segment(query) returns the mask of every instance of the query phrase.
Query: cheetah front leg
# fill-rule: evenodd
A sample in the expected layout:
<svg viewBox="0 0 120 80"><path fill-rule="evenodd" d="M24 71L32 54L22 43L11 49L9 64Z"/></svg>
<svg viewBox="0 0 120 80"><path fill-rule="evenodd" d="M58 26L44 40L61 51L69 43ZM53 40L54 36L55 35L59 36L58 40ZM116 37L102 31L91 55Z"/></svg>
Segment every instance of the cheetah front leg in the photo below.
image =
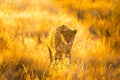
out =
<svg viewBox="0 0 120 80"><path fill-rule="evenodd" d="M50 48L48 46L49 54L50 63L52 63L54 59L53 58L52 52Z"/></svg>
<svg viewBox="0 0 120 80"><path fill-rule="evenodd" d="M65 55L65 56L69 61L70 65L71 63L71 53L69 52L68 51Z"/></svg>
<svg viewBox="0 0 120 80"><path fill-rule="evenodd" d="M55 62L58 62L62 60L62 53L56 53L55 56Z"/></svg>

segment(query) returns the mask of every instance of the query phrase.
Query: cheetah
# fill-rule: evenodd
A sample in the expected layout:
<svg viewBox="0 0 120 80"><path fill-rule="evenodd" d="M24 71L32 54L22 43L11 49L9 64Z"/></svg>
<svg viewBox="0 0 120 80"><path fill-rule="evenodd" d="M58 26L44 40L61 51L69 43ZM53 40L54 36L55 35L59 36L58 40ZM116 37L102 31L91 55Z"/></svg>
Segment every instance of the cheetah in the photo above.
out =
<svg viewBox="0 0 120 80"><path fill-rule="evenodd" d="M61 25L63 26L53 28L51 29L48 37L48 47L49 53L50 63L57 62L57 61L61 61L64 54L65 58L66 58L70 61L68 62L71 63L71 53L70 53L73 43L75 36L77 32L77 30L72 30L68 28L64 25Z"/></svg>

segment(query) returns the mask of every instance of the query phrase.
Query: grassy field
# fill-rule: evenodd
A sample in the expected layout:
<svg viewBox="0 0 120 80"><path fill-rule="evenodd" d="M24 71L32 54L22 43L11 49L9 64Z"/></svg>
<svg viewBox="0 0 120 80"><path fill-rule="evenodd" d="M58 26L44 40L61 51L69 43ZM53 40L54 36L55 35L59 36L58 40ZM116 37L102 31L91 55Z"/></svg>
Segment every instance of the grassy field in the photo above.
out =
<svg viewBox="0 0 120 80"><path fill-rule="evenodd" d="M120 0L13 0L15 1L9 0L0 0L0 80L120 80L120 6ZM49 53L47 47L47 37L51 28L56 26L60 26L65 25L72 29L77 29L77 33L75 39L71 52L72 56L72 62L69 67L63 64L60 64L51 69L49 66Z"/></svg>

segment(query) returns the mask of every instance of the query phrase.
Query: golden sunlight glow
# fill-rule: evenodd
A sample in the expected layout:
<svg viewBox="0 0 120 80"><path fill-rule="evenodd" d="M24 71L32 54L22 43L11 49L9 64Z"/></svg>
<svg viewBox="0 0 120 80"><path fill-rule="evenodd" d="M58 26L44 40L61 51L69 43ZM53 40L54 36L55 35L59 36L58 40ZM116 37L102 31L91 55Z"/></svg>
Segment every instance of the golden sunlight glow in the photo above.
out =
<svg viewBox="0 0 120 80"><path fill-rule="evenodd" d="M15 1L9 0L0 0L0 80L120 80L120 9L119 4L120 6L120 0L13 0ZM71 52L72 56L72 62L68 67L67 63L67 59L64 59L62 63L51 67L49 63L49 52L47 46L47 39L50 29L53 27L62 26L60 25L65 25L71 29L76 29L77 33L75 39Z"/></svg>

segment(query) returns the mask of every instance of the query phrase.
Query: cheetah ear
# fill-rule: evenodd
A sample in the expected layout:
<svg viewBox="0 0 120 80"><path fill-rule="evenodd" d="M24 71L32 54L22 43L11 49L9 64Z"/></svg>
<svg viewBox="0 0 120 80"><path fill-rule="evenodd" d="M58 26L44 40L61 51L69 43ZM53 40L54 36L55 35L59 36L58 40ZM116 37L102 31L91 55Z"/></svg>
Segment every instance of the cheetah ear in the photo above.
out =
<svg viewBox="0 0 120 80"><path fill-rule="evenodd" d="M60 27L64 28L67 26L63 25Z"/></svg>
<svg viewBox="0 0 120 80"><path fill-rule="evenodd" d="M73 30L74 34L78 33L77 32L77 30Z"/></svg>
<svg viewBox="0 0 120 80"><path fill-rule="evenodd" d="M60 30L60 33L63 34L65 32L62 30Z"/></svg>
<svg viewBox="0 0 120 80"><path fill-rule="evenodd" d="M61 26L62 30L66 31L67 30L69 30L67 29L69 28L64 25Z"/></svg>

